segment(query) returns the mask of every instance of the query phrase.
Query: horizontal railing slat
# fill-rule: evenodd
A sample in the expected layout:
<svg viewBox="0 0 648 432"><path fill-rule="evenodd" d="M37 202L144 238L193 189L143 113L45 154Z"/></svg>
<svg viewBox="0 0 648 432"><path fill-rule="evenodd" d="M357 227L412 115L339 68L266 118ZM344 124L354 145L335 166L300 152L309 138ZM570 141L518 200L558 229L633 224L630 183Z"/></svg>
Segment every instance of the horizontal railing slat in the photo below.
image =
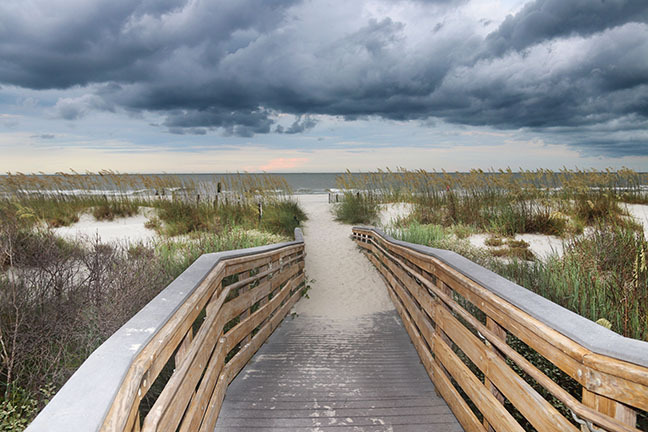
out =
<svg viewBox="0 0 648 432"><path fill-rule="evenodd" d="M577 431L577 427L535 389L541 387L575 415L609 431L636 431L636 414L629 406L646 410L648 406L648 367L648 343L627 339L534 294L452 252L429 248L395 240L375 228L353 227L354 238L387 282L389 293L430 376L466 430L485 430L487 426L499 430L521 430L517 421L505 416L505 397L536 430ZM507 332L522 341L566 373L583 386L582 401L578 400L508 344ZM561 324L575 316L581 322L590 323L580 327L583 332L593 330L606 336L605 342L617 341L630 349L629 355L613 347L603 347L602 352L617 351L614 357L593 350L586 344L592 337L572 338L570 334L563 334ZM463 398L468 398L484 416L484 425L479 422ZM463 397L453 388L445 388L449 382L447 372L463 390ZM528 313L535 305L542 305L540 312ZM528 383L519 373L526 374L535 384ZM543 316L548 311L565 316ZM483 374L483 384L476 376L478 370ZM510 364L515 364L520 372L513 371ZM499 282L505 287L492 287ZM464 358L452 350L460 350Z"/></svg>

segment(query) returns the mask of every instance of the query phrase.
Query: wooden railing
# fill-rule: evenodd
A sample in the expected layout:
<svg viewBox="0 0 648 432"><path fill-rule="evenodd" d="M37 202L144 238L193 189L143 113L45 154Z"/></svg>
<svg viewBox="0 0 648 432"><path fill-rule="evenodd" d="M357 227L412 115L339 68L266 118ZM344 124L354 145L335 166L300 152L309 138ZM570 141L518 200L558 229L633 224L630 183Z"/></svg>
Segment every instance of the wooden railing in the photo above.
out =
<svg viewBox="0 0 648 432"><path fill-rule="evenodd" d="M637 411L644 416L648 406L648 343L622 337L527 290L452 252L398 241L373 228L355 227L352 236L387 281L391 297L430 377L466 431L520 431L534 428L538 431L576 431L580 430L637 431Z"/></svg>
<svg viewBox="0 0 648 432"><path fill-rule="evenodd" d="M294 242L227 252L203 255L151 302L92 354L29 427L28 431L66 432L95 431L213 431L227 386L278 325L301 295L304 283L304 246L301 231L297 228Z"/></svg>

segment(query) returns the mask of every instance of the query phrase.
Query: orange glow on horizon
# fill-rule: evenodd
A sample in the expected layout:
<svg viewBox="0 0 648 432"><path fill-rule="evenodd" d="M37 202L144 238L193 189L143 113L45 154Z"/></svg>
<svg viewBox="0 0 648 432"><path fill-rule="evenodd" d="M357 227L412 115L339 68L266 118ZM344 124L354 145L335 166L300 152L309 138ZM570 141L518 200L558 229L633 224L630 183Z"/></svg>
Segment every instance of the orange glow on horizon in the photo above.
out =
<svg viewBox="0 0 648 432"><path fill-rule="evenodd" d="M262 171L273 171L286 169L290 169L305 165L310 160L307 158L275 158L270 160L267 164L259 166L258 169Z"/></svg>

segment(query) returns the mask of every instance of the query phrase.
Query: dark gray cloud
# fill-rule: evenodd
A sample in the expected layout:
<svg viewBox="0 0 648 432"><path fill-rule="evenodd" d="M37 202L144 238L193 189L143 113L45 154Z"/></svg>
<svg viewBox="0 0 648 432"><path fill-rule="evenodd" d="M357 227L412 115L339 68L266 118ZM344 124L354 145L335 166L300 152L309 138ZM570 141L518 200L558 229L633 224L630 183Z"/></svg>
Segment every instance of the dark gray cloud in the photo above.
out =
<svg viewBox="0 0 648 432"><path fill-rule="evenodd" d="M188 133L204 134L204 128L196 129L197 125L212 129L222 129L226 135L233 135L245 137L250 137L256 134L265 133L269 133L271 128L272 122L269 118L269 113L264 110L255 110L247 111L241 110L235 111L231 111L215 108L204 110L192 110L174 111L169 114L164 125L177 134L179 130L186 129Z"/></svg>
<svg viewBox="0 0 648 432"><path fill-rule="evenodd" d="M202 63L209 66L221 60L223 56L245 45L249 39L276 27L283 16L283 11L294 1L286 0L189 1L185 0L143 1L119 0L70 1L62 0L27 2L9 1L0 3L0 76L2 82L36 89L59 88L108 81L127 82L142 81L159 71L159 67L182 67L167 62L178 54L199 55Z"/></svg>
<svg viewBox="0 0 648 432"><path fill-rule="evenodd" d="M316 114L336 115L348 120L375 117L397 120L443 120L454 123L512 129L526 128L541 132L559 129L567 141L601 154L614 154L615 146L595 129L603 127L619 142L617 154L648 154L648 139L639 126L648 120L648 4L647 0L532 0L486 36L483 29L492 26L490 18L466 18L472 7L470 0L402 1L398 9L417 8L422 17L369 13L362 3L286 0L153 1L109 0L41 0L33 2L0 2L0 83L34 89L74 88L75 96L58 99L53 112L65 120L77 120L94 111L158 112L165 117L161 125L174 134L205 134L211 131L240 136L270 133L298 134L317 126ZM293 114L296 120L290 125L277 124L278 114ZM629 128L637 131L632 135L617 133ZM381 7L387 11L394 2L386 2Z"/></svg>
<svg viewBox="0 0 648 432"><path fill-rule="evenodd" d="M519 50L547 40L575 35L586 36L630 22L648 22L648 2L644 0L535 0L526 4L520 12L515 15L509 15L496 31L487 36L487 47L494 53L500 55L510 49Z"/></svg>
<svg viewBox="0 0 648 432"><path fill-rule="evenodd" d="M296 134L304 132L313 128L317 125L317 120L308 114L304 116L298 116L295 120L290 126L286 128L280 125L276 125L275 132L279 133L292 134Z"/></svg>

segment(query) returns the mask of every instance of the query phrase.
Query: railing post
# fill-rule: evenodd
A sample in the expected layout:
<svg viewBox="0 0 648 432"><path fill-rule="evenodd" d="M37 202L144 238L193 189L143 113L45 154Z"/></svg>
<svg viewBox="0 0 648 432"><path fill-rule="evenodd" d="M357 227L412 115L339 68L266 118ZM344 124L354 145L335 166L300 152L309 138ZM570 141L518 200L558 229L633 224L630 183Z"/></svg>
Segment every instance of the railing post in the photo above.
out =
<svg viewBox="0 0 648 432"><path fill-rule="evenodd" d="M244 320L250 316L251 309L249 308L239 315L240 321ZM237 295L242 295L246 293L250 288L249 284L240 288ZM246 345L251 339L251 335L247 335L241 342L241 345ZM258 273L258 269L253 269L246 273L250 277L254 276L256 270ZM260 204L259 205L259 209L261 209Z"/></svg>
<svg viewBox="0 0 648 432"><path fill-rule="evenodd" d="M437 323L435 327L435 331L439 334L442 340L446 343L448 347L453 348L453 343L450 337L443 330L441 326ZM452 298L452 289L446 284L442 280L437 279L437 285L443 293ZM442 363L437 357L435 360L437 364L444 373L448 379L452 379L451 375ZM446 310L451 314L451 309L441 300L438 297L436 300L438 307L444 308ZM441 396L441 394L435 386L435 391L437 395Z"/></svg>
<svg viewBox="0 0 648 432"><path fill-rule="evenodd" d="M622 423L626 424L633 427L636 427L637 417L637 413L631 408L621 403L590 391L583 386L582 403L604 414L616 419ZM584 432L589 432L586 426L581 426L581 430Z"/></svg>
<svg viewBox="0 0 648 432"><path fill-rule="evenodd" d="M486 318L486 327L490 330L501 340L506 341L506 330L488 316ZM489 378L488 374L484 374L484 384L503 406L505 399L501 393L493 384ZM499 351L488 342L485 343L491 351L500 357L504 358ZM488 422L485 418L483 422L485 428L490 432L494 432L495 430Z"/></svg>
<svg viewBox="0 0 648 432"><path fill-rule="evenodd" d="M175 362L176 366L181 364L190 348L191 344L193 340L193 327L190 327L177 350L175 357Z"/></svg>
<svg viewBox="0 0 648 432"><path fill-rule="evenodd" d="M452 289L444 282L437 279L439 287L443 293L452 298ZM442 329L437 325L437 330L443 340L447 343L449 347L453 347L452 341ZM447 311L451 313L451 309L442 301L438 300L440 306L447 310Z"/></svg>

